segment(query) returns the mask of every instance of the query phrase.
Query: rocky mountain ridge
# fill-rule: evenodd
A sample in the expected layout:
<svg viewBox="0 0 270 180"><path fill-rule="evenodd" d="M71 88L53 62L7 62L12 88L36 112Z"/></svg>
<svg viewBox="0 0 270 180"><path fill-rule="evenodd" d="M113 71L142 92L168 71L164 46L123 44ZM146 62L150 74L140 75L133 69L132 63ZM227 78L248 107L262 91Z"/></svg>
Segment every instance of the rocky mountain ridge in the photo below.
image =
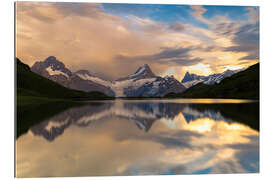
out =
<svg viewBox="0 0 270 180"><path fill-rule="evenodd" d="M87 70L80 70L73 73L60 61L53 56L51 56L44 60L45 61L36 62L31 68L32 71L56 82L64 86L69 88L88 92L93 91L99 91L104 93L110 96L123 97L160 97L172 92L177 93L183 92L186 88L176 79L172 76L160 77L154 74L149 66L150 65L145 64L137 69L134 73L129 75L125 77L120 78L114 81L105 80L99 77L94 75Z"/></svg>

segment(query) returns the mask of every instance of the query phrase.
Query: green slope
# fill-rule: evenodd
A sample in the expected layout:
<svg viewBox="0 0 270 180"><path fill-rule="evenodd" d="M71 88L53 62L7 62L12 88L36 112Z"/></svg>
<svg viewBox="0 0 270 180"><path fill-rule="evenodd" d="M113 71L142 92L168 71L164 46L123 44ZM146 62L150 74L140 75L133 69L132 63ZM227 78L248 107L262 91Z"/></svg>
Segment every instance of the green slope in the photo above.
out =
<svg viewBox="0 0 270 180"><path fill-rule="evenodd" d="M111 99L108 96L100 92L84 92L67 88L60 85L31 71L29 66L23 63L18 59L16 57L17 65L17 101L19 104L24 103L31 102L35 103L37 101L42 102L49 102L53 99L68 99L77 100L84 99L88 100Z"/></svg>
<svg viewBox="0 0 270 180"><path fill-rule="evenodd" d="M188 89L182 93L178 94L171 93L166 95L165 97L168 98L229 98L252 99L259 99L259 63L256 64L251 66L247 69L241 72L235 74L230 77L223 79L219 84L209 85L205 85L207 84L200 83Z"/></svg>

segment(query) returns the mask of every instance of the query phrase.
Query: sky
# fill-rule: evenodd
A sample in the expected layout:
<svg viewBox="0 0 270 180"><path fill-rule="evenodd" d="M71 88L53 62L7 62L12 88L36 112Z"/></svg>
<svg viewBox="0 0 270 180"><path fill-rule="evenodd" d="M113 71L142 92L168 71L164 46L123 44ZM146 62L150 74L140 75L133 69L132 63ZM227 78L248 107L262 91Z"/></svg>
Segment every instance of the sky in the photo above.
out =
<svg viewBox="0 0 270 180"><path fill-rule="evenodd" d="M173 75L180 81L186 72L195 73L199 75L207 75L215 73L220 73L228 69L234 70L247 67L259 61L259 7L251 6L218 6L146 4L112 4L108 3L102 4L93 3L43 2L16 2L16 56L31 67L37 61L43 61L49 56L54 56L61 61L72 71L85 69L105 79L112 80L134 73L138 67L148 63L154 73L160 76Z"/></svg>

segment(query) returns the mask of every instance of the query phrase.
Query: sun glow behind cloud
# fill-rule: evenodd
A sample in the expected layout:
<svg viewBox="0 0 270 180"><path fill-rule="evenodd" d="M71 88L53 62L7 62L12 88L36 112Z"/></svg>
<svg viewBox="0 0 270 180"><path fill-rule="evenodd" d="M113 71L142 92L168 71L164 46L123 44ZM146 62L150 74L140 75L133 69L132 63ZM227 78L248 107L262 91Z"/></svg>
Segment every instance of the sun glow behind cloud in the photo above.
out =
<svg viewBox="0 0 270 180"><path fill-rule="evenodd" d="M199 63L199 64L194 65L187 68L186 69L187 71L195 73L201 75L209 75L213 73L211 69L210 70L210 65L206 64Z"/></svg>
<svg viewBox="0 0 270 180"><path fill-rule="evenodd" d="M157 75L172 74L180 81L187 70L204 75L221 72L229 68L247 67L259 61L259 47L258 43L259 31L259 22L258 17L259 11L257 7L233 7L229 10L220 6L185 6L163 5L107 4L81 3L20 2L16 2L16 56L31 66L36 61L40 61L51 55L55 56L66 64L72 70L85 69L109 79L115 79L133 72L141 65L147 63ZM230 18L230 13L234 15L235 19ZM185 11L179 11L180 7ZM205 14L213 14L206 17Z"/></svg>

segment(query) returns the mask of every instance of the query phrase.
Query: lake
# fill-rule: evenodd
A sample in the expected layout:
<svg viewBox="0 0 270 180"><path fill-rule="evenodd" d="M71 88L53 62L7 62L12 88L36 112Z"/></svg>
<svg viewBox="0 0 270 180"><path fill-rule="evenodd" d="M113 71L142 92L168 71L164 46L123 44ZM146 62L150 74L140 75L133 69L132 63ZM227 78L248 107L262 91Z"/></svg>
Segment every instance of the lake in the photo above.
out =
<svg viewBox="0 0 270 180"><path fill-rule="evenodd" d="M259 103L255 101L222 99L178 99L168 100L164 99L150 100L131 100L117 99L110 101L102 101L88 102L69 106L65 104L50 104L18 111L16 146L16 177L55 177L78 176L102 176L125 175L157 175L164 174L168 175L183 174L247 173L259 173Z"/></svg>

